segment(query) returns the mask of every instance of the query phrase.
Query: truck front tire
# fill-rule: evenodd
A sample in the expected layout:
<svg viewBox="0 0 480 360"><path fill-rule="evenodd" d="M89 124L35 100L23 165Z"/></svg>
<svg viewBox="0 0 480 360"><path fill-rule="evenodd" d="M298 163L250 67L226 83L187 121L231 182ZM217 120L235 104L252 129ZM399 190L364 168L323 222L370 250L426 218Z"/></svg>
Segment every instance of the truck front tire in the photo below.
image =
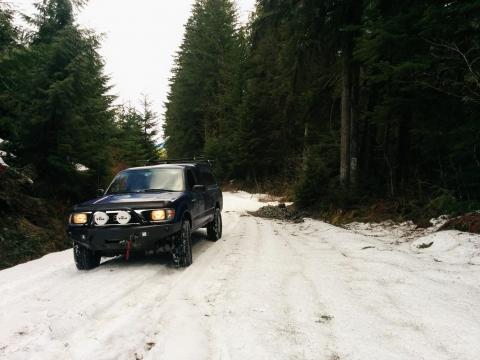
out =
<svg viewBox="0 0 480 360"><path fill-rule="evenodd" d="M189 221L187 218L183 218L181 226L181 229L175 239L175 246L173 251L173 255L174 265L178 267L189 267L192 263L192 255L191 232L191 226Z"/></svg>
<svg viewBox="0 0 480 360"><path fill-rule="evenodd" d="M77 243L75 243L73 247L74 258L76 266L78 270L90 270L95 268L99 266L100 262L101 256L97 254L91 250Z"/></svg>

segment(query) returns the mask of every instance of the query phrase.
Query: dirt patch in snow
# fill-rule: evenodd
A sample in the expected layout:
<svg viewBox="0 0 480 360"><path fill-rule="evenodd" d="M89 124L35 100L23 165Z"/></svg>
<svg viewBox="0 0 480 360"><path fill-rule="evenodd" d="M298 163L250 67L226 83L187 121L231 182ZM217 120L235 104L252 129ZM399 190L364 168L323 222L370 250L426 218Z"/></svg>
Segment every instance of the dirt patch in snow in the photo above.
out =
<svg viewBox="0 0 480 360"><path fill-rule="evenodd" d="M418 245L417 244L417 248L421 249L425 249L431 247L434 243L432 242L428 242L430 243L422 243Z"/></svg>
<svg viewBox="0 0 480 360"><path fill-rule="evenodd" d="M259 196L258 201L264 203L277 202L282 203L286 201L286 200L284 197L272 195L270 194L262 194L260 195Z"/></svg>
<svg viewBox="0 0 480 360"><path fill-rule="evenodd" d="M316 321L317 323L321 323L322 324L330 322L334 317L330 315L326 314L319 314L318 319Z"/></svg>
<svg viewBox="0 0 480 360"><path fill-rule="evenodd" d="M415 239L426 234L426 229L419 227L412 222L397 223L391 220L378 223L371 223L353 222L342 226L345 228L366 236L380 238L388 237L394 239L396 243L404 242ZM370 247L365 247L366 249Z"/></svg>
<svg viewBox="0 0 480 360"><path fill-rule="evenodd" d="M441 230L457 230L467 232L480 234L480 212L469 213L449 220L439 229Z"/></svg>
<svg viewBox="0 0 480 360"><path fill-rule="evenodd" d="M272 205L263 206L259 210L255 211L249 211L248 213L254 216L264 218L275 219L297 223L300 223L304 221L305 214L298 210L292 205L288 206L283 203L274 206Z"/></svg>
<svg viewBox="0 0 480 360"><path fill-rule="evenodd" d="M156 344L155 342L151 341L150 342L146 342L145 346L145 350L148 351L150 351Z"/></svg>
<svg viewBox="0 0 480 360"><path fill-rule="evenodd" d="M343 225L344 228L369 237L386 238L391 238L397 245L405 242L409 242L441 230L450 219L446 216L440 216L440 217L432 219L431 218L429 227L420 227L411 221L397 222L390 220L376 223L374 222L354 222ZM362 249L362 250L370 248L368 246Z"/></svg>

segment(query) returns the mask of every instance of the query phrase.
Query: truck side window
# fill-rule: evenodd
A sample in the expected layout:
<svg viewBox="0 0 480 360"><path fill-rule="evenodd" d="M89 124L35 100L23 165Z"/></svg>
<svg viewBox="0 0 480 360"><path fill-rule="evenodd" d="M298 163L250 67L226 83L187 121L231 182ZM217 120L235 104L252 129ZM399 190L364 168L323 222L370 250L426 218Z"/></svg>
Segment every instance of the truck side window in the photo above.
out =
<svg viewBox="0 0 480 360"><path fill-rule="evenodd" d="M187 185L189 190L192 190L194 185L195 185L195 178L192 171L191 170L187 170Z"/></svg>
<svg viewBox="0 0 480 360"><path fill-rule="evenodd" d="M206 183L209 185L214 185L216 183L212 173L209 169L206 169L205 173L204 174L205 180L206 178Z"/></svg>
<svg viewBox="0 0 480 360"><path fill-rule="evenodd" d="M196 177L198 184L202 185L206 185L205 184L203 180L203 178L202 174L203 175L198 167L194 167L196 168L194 169Z"/></svg>
<svg viewBox="0 0 480 360"><path fill-rule="evenodd" d="M202 183L203 184L208 186L209 185L215 185L215 183L216 183L212 173L211 169L207 167L201 167L200 170L200 175Z"/></svg>

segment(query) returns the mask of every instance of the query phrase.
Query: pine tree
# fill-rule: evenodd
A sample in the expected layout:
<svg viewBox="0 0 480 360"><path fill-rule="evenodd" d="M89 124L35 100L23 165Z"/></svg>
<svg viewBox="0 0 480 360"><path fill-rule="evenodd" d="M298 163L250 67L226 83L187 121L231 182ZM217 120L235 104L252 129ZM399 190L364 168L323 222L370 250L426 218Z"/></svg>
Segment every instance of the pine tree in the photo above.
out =
<svg viewBox="0 0 480 360"><path fill-rule="evenodd" d="M156 124L156 116L152 110L149 100L145 95L142 100L142 105L143 109L140 111L131 106L119 106L116 112L116 133L115 131L113 150L115 166L115 171L122 170L127 167L132 166L146 165L155 162L158 158L158 153L155 144L155 140L156 132L155 128Z"/></svg>
<svg viewBox="0 0 480 360"><path fill-rule="evenodd" d="M117 133L115 137L114 156L115 163L119 166L125 168L131 166L137 166L145 164L147 162L149 154L148 154L143 142L144 137L143 120L142 116L135 108L131 107L122 106L117 109L116 119Z"/></svg>
<svg viewBox="0 0 480 360"><path fill-rule="evenodd" d="M152 109L152 105L150 101L146 95L143 95L141 102L141 119L140 121L143 135L142 138L142 144L145 149L147 158L148 160L153 161L158 159L158 156L156 148L157 124L157 115Z"/></svg>
<svg viewBox="0 0 480 360"><path fill-rule="evenodd" d="M229 0L197 0L193 7L192 14L186 26L184 39L176 58L171 83L171 88L166 105L165 124L165 135L169 137L167 144L167 150L170 157L182 157L202 154L206 143L210 149L225 127L226 100L235 85L231 78L239 60L238 51L240 44L237 34L236 16L233 3Z"/></svg>
<svg viewBox="0 0 480 360"><path fill-rule="evenodd" d="M218 33L222 27L209 18L207 5L215 2L197 1L186 29L185 39L177 58L167 110L166 134L171 136L168 145L170 154L186 156L203 151L219 160L216 166L222 174L256 182L277 181L295 184L297 200L306 205L321 201L325 207L330 204L350 206L361 198L376 196L425 203L437 198L478 200L480 178L478 166L480 61L475 60L480 56L479 23L480 6L477 1L361 1L345 0L257 1L256 9L243 39L237 30L237 40L226 54L234 54L240 61L227 61L221 73L212 72L219 54L213 44L217 38L213 35L203 42L202 34L211 34L213 23Z"/></svg>
<svg viewBox="0 0 480 360"><path fill-rule="evenodd" d="M270 178L275 177L290 183L295 181L317 133L327 123L332 131L336 131L336 126L332 129L331 115L333 86L338 77L335 65L337 49L332 30L325 25L331 22L331 6L328 2L302 1L298 3L259 1L251 28L249 57L247 61L248 71L246 77L247 86L245 91L242 136L245 147L240 156L247 156L248 160L243 163L244 172L256 177Z"/></svg>
<svg viewBox="0 0 480 360"><path fill-rule="evenodd" d="M18 131L18 125L15 120L15 106L14 102L15 92L15 76L18 75L18 64L12 60L12 52L21 46L18 43L19 31L13 24L14 13L7 5L0 1L0 138L4 140L11 140L15 138ZM3 142L2 147L9 146Z"/></svg>
<svg viewBox="0 0 480 360"><path fill-rule="evenodd" d="M110 158L109 145L109 135L113 128L113 115L110 109L112 98L106 94L109 90L108 79L103 73L103 63L97 52L99 45L97 37L91 32L79 29L74 20L72 3L68 0L51 0L37 3L38 14L30 21L38 29L33 35L27 53L22 55L28 58L22 70L28 75L21 79L22 90L19 115L22 130L19 135L16 152L23 161L34 165L44 191L61 195L81 192L80 188L74 189L78 181L77 164L82 164L90 169L91 182L100 179L109 174Z"/></svg>
<svg viewBox="0 0 480 360"><path fill-rule="evenodd" d="M0 1L0 54L4 54L6 50L7 50L16 44L16 42L18 35L18 31L13 22L14 13L12 9L6 4Z"/></svg>

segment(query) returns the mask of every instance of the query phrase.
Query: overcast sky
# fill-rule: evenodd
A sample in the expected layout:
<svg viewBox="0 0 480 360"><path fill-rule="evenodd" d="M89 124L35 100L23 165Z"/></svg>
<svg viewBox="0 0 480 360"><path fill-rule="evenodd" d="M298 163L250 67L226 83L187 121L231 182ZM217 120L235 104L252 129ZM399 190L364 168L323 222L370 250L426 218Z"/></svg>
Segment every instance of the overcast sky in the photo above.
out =
<svg viewBox="0 0 480 360"><path fill-rule="evenodd" d="M168 83L174 55L181 43L185 24L189 16L193 0L90 0L88 4L78 15L78 21L81 25L91 28L104 35L100 52L105 61L105 72L110 75L114 94L118 95L120 102L138 105L142 93L148 94L161 121L163 117L163 106L168 90ZM246 22L249 14L253 9L255 0L236 0L241 22ZM31 13L34 0L11 0L10 3L23 12Z"/></svg>

